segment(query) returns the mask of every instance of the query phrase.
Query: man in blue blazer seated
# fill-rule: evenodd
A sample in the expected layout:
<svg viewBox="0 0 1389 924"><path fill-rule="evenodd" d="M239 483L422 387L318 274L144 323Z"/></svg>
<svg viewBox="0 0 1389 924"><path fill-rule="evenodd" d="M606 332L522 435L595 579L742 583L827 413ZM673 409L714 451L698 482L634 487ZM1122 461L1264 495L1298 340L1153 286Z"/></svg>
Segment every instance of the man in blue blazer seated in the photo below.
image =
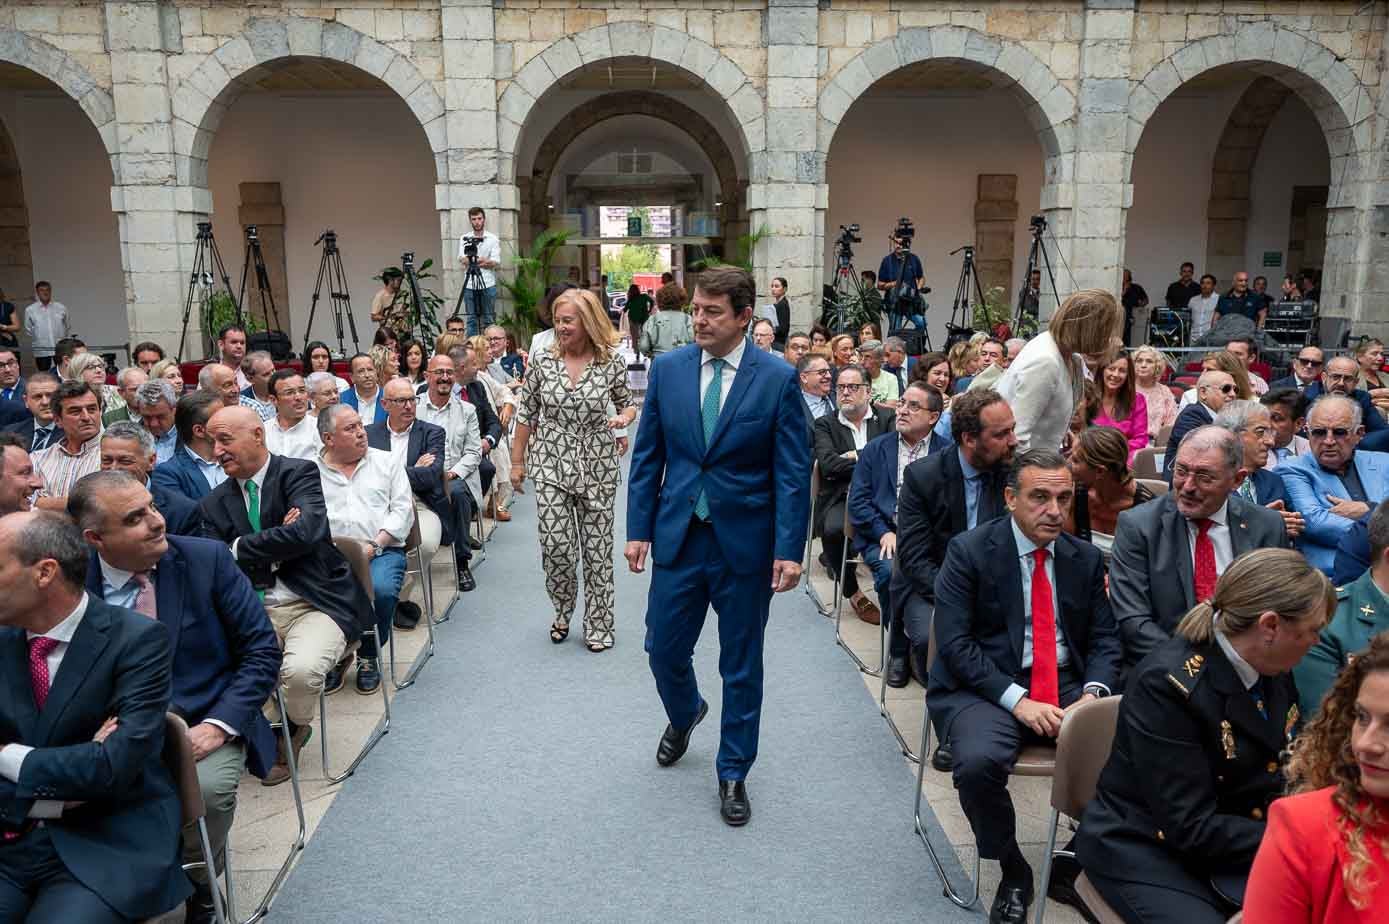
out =
<svg viewBox="0 0 1389 924"><path fill-rule="evenodd" d="M197 536L202 534L203 525L201 513L197 503L171 488L150 483L150 474L154 468L157 454L152 437L144 427L131 421L118 421L102 431L100 446L102 470L119 470L134 476L151 494L154 506L164 519L166 531L171 535Z"/></svg>
<svg viewBox="0 0 1389 924"><path fill-rule="evenodd" d="M1305 526L1303 516L1293 508L1280 474L1265 467L1275 443L1275 432L1269 408L1257 401L1240 399L1227 402L1215 419L1214 425L1230 431L1242 442L1243 459L1242 467L1248 472L1233 492L1248 502L1273 509L1282 516L1288 538L1295 541Z"/></svg>
<svg viewBox="0 0 1389 924"><path fill-rule="evenodd" d="M1343 587L1357 580L1370 568L1372 553L1368 526L1376 511L1385 506L1381 503L1367 515L1358 520L1343 534L1335 552L1331 577L1334 586Z"/></svg>
<svg viewBox="0 0 1389 924"><path fill-rule="evenodd" d="M1356 387L1360 374L1358 363L1353 356L1337 356L1326 362L1320 381L1307 385L1303 392L1310 405L1325 394L1342 395L1354 401L1360 408L1364 428L1363 449L1373 451L1389 451L1389 422L1374 407L1368 392Z"/></svg>
<svg viewBox="0 0 1389 924"><path fill-rule="evenodd" d="M657 749L657 764L669 767L685 753L693 730L709 710L696 684L691 657L711 603L718 617L723 704L717 771L723 820L732 827L746 824L752 815L744 779L756 758L762 693L764 632L772 594L797 587L809 520L810 453L806 438L806 411L792 366L753 347L747 337L756 290L750 273L736 267L718 267L702 272L692 298L694 343L657 357L652 366L629 476L626 558L632 571L643 572L649 554L654 564L646 617L646 652L669 722Z"/></svg>
<svg viewBox="0 0 1389 924"><path fill-rule="evenodd" d="M1033 449L1016 456L1004 497L1011 514L953 538L936 579L934 628L938 654L929 676L927 700L931 718L952 748L954 782L982 858L1000 861L1003 875L988 920L1023 924L1034 893L1033 874L1017 843L1015 810L1005 784L1023 745L1056 739L1065 711L1078 703L1117 692L1122 648L1106 592L1103 559L1098 549L1061 531L1076 490L1064 457L1052 450Z"/></svg>
<svg viewBox="0 0 1389 924"><path fill-rule="evenodd" d="M166 709L170 706L170 650L168 630L162 623L91 597L84 590L90 560L79 529L65 517L45 512L19 512L0 518L0 598L6 602L0 609L0 921L100 924L158 917L189 896L189 879L180 869L179 842L181 811L178 792L162 760Z"/></svg>
<svg viewBox="0 0 1389 924"><path fill-rule="evenodd" d="M13 349L0 345L0 428L31 418L32 414L24 401L25 391L25 383L20 374L19 354Z"/></svg>
<svg viewBox="0 0 1389 924"><path fill-rule="evenodd" d="M353 385L340 393L340 401L358 412L365 425L384 422L388 416L375 365L368 354L359 353L350 358L350 373Z"/></svg>
<svg viewBox="0 0 1389 924"><path fill-rule="evenodd" d="M175 427L178 434L178 440L171 458L155 466L150 477L152 488L176 492L197 503L228 477L213 456L212 441L207 432L207 425L212 415L225 406L215 393L198 391L181 397L175 410Z"/></svg>
<svg viewBox="0 0 1389 924"><path fill-rule="evenodd" d="M886 683L895 688L905 687L910 680L910 643L903 619L891 619L892 607L889 587L897 545L897 502L903 471L912 463L949 448L950 443L931 432L944 409L940 393L913 382L902 395L898 405L894 431L874 438L865 445L854 468L847 501L849 517L855 529L855 549L874 574L874 584L883 618L888 619L889 644Z"/></svg>
<svg viewBox="0 0 1389 924"><path fill-rule="evenodd" d="M1355 521L1363 517L1389 495L1389 453L1367 451L1359 446L1364 433L1361 408L1357 402L1344 396L1333 394L1320 397L1308 413L1308 432L1311 452L1285 462L1278 469L1294 508L1303 515L1306 524L1300 547L1311 563L1327 574L1332 573L1337 546Z"/></svg>
<svg viewBox="0 0 1389 924"><path fill-rule="evenodd" d="M282 656L265 608L225 545L208 539L167 535L162 519L151 504L151 495L138 479L123 471L102 471L81 479L68 499L67 508L91 548L86 584L89 596L151 616L167 626L172 657L172 709L188 722L213 855L221 858L233 820L242 767L263 779L276 758L276 741L261 708L273 694ZM213 921L213 901L206 871L198 869L189 872L196 892L188 901L187 922ZM184 834L184 863L202 859L195 827Z"/></svg>

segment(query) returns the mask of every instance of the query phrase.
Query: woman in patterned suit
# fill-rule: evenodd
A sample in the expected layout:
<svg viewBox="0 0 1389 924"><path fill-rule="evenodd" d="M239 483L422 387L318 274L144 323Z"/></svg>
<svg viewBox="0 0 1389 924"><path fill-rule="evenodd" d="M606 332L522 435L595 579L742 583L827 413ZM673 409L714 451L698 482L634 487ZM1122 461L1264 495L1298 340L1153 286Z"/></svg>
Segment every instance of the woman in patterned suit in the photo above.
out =
<svg viewBox="0 0 1389 924"><path fill-rule="evenodd" d="M627 384L627 362L615 351L618 335L597 297L585 289L571 289L558 296L552 304L555 337L553 347L533 354L521 394L511 454L511 484L519 494L527 472L526 450L532 439L529 476L536 486L542 559L547 589L557 613L549 637L557 644L566 640L578 593L578 555L584 556L585 590L584 641L591 652L605 651L614 644L614 608L613 560L614 500L620 477L619 454L612 430L629 426L636 415ZM609 402L617 413L608 417Z"/></svg>

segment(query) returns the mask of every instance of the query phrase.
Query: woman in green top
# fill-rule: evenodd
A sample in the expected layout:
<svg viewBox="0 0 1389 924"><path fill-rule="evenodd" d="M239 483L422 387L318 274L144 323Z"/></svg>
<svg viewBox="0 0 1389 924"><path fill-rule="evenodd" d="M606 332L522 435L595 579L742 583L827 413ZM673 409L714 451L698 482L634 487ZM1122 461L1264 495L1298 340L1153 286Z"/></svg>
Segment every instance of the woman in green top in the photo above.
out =
<svg viewBox="0 0 1389 924"><path fill-rule="evenodd" d="M637 348L640 353L655 357L693 342L692 320L685 310L685 290L676 283L668 283L658 290L655 297L656 312L644 326Z"/></svg>
<svg viewBox="0 0 1389 924"><path fill-rule="evenodd" d="M628 289L625 308L628 324L630 340L634 347L638 346L643 326L649 318L652 304L652 299L640 290L634 282Z"/></svg>

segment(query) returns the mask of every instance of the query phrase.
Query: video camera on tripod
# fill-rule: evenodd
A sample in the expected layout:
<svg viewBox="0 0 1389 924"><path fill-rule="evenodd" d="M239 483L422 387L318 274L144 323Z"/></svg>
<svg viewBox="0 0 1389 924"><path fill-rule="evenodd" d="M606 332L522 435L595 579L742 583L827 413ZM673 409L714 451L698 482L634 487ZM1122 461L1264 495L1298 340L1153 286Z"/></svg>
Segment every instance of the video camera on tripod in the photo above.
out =
<svg viewBox="0 0 1389 924"><path fill-rule="evenodd" d="M478 257L478 249L484 238L469 236L461 239L464 255L468 260L470 264L476 264Z"/></svg>
<svg viewBox="0 0 1389 924"><path fill-rule="evenodd" d="M912 220L906 217L900 217L891 237L900 244L904 253L910 253L915 230Z"/></svg>
<svg viewBox="0 0 1389 924"><path fill-rule="evenodd" d="M889 281L893 284L884 292L883 303L893 327L901 323L899 319L918 317L924 313L924 292L917 287L916 276L912 271L915 260L911 252L915 229L913 221L907 217L900 217L891 235L893 246L900 246L900 254L896 254L898 266L898 278L894 280L880 280L880 282Z"/></svg>

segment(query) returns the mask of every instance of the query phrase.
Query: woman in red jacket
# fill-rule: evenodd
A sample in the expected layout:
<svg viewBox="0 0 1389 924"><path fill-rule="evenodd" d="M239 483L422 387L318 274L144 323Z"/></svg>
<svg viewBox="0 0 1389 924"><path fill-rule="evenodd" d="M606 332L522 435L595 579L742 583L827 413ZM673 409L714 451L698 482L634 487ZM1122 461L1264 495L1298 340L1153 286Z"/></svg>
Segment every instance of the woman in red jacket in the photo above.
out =
<svg viewBox="0 0 1389 924"><path fill-rule="evenodd" d="M1341 924L1389 920L1389 722L1389 632L1375 637L1368 650L1352 656L1323 702L1320 711L1297 740L1287 772L1293 794L1272 804L1266 832L1253 866L1246 893L1243 924Z"/></svg>

